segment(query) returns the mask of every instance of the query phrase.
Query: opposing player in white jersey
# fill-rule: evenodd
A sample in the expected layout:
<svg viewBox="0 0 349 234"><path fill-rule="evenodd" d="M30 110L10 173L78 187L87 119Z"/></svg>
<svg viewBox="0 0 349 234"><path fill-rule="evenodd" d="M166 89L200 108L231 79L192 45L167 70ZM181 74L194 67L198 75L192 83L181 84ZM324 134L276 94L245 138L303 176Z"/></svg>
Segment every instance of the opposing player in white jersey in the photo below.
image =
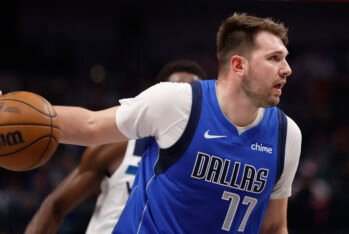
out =
<svg viewBox="0 0 349 234"><path fill-rule="evenodd" d="M97 199L97 203L87 229L86 233L90 234L101 233L111 233L120 215L129 196L140 159L147 146L149 139L145 138L137 140L131 140L127 142L123 142L92 147L87 148L78 167L60 183L58 187L47 197L27 227L25 234L46 234L56 232L67 214L95 192L99 186L101 191ZM184 82L189 82L201 79L206 79L206 75L204 71L197 63L186 60L176 60L164 66L158 75L157 81Z"/></svg>

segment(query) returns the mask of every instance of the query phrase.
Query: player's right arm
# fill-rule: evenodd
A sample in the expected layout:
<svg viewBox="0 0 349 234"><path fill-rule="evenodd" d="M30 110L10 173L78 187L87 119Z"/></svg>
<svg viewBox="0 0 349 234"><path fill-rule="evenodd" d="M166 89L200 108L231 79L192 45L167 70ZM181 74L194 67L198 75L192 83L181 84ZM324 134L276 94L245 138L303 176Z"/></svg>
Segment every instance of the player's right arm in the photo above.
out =
<svg viewBox="0 0 349 234"><path fill-rule="evenodd" d="M99 111L91 111L80 107L60 106L54 106L55 110L56 110L61 130L61 137L60 142L70 144L82 145L86 146L101 145L115 142L126 141L127 139L119 130L116 124L115 116L117 111L118 107L114 107L107 109Z"/></svg>
<svg viewBox="0 0 349 234"><path fill-rule="evenodd" d="M122 141L129 139L137 139L152 136L156 138L161 148L166 148L173 144L182 134L181 130L186 126L191 109L192 95L191 86L186 83L160 83L149 88L134 98L124 99L120 100L121 106L114 107L100 111L91 111L80 107L54 106L57 113L62 135L60 141L61 143L83 145L99 145Z"/></svg>
<svg viewBox="0 0 349 234"><path fill-rule="evenodd" d="M44 201L41 206L28 225L25 234L44 234L55 233L67 214L74 208L95 192L99 187L103 178L106 174L106 172L113 172L119 166L123 159L127 145L127 142L121 142L119 143L106 145L95 147L91 147L86 150L78 167L67 177L62 181L59 185Z"/></svg>

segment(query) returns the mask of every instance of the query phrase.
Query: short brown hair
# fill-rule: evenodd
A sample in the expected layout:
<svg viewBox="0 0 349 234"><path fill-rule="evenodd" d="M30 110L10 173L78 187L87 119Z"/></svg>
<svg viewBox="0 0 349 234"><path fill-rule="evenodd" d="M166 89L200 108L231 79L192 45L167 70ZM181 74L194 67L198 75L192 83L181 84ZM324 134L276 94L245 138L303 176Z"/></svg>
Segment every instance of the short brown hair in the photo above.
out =
<svg viewBox="0 0 349 234"><path fill-rule="evenodd" d="M281 22L277 22L270 18L261 18L249 15L245 13L234 13L233 15L224 20L219 29L217 35L217 52L218 64L219 72L223 71L229 59L235 54L245 55L246 56L249 51L254 48L255 44L254 39L257 33L262 31L266 31L271 33L277 36L282 40L285 45L287 45L288 41L287 33L288 29Z"/></svg>

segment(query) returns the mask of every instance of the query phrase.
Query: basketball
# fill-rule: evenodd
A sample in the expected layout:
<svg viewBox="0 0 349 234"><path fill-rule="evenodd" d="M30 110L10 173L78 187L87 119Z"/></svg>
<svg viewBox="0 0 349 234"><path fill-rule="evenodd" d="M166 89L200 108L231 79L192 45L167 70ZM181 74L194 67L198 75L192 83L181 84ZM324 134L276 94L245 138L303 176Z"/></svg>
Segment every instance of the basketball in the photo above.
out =
<svg viewBox="0 0 349 234"><path fill-rule="evenodd" d="M0 97L0 167L14 171L27 171L38 167L47 162L55 151L59 143L60 133L60 129L58 124L57 115L52 105L47 100L40 96L30 92L20 91L6 94Z"/></svg>

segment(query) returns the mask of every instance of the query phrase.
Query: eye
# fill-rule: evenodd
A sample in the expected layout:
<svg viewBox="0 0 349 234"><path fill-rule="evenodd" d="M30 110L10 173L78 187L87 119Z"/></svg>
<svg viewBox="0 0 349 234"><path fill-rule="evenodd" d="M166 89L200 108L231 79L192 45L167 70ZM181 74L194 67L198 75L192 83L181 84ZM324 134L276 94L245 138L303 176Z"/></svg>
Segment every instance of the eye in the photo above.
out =
<svg viewBox="0 0 349 234"><path fill-rule="evenodd" d="M275 55L274 55L269 58L269 59L273 61L279 62L281 59L279 56Z"/></svg>

